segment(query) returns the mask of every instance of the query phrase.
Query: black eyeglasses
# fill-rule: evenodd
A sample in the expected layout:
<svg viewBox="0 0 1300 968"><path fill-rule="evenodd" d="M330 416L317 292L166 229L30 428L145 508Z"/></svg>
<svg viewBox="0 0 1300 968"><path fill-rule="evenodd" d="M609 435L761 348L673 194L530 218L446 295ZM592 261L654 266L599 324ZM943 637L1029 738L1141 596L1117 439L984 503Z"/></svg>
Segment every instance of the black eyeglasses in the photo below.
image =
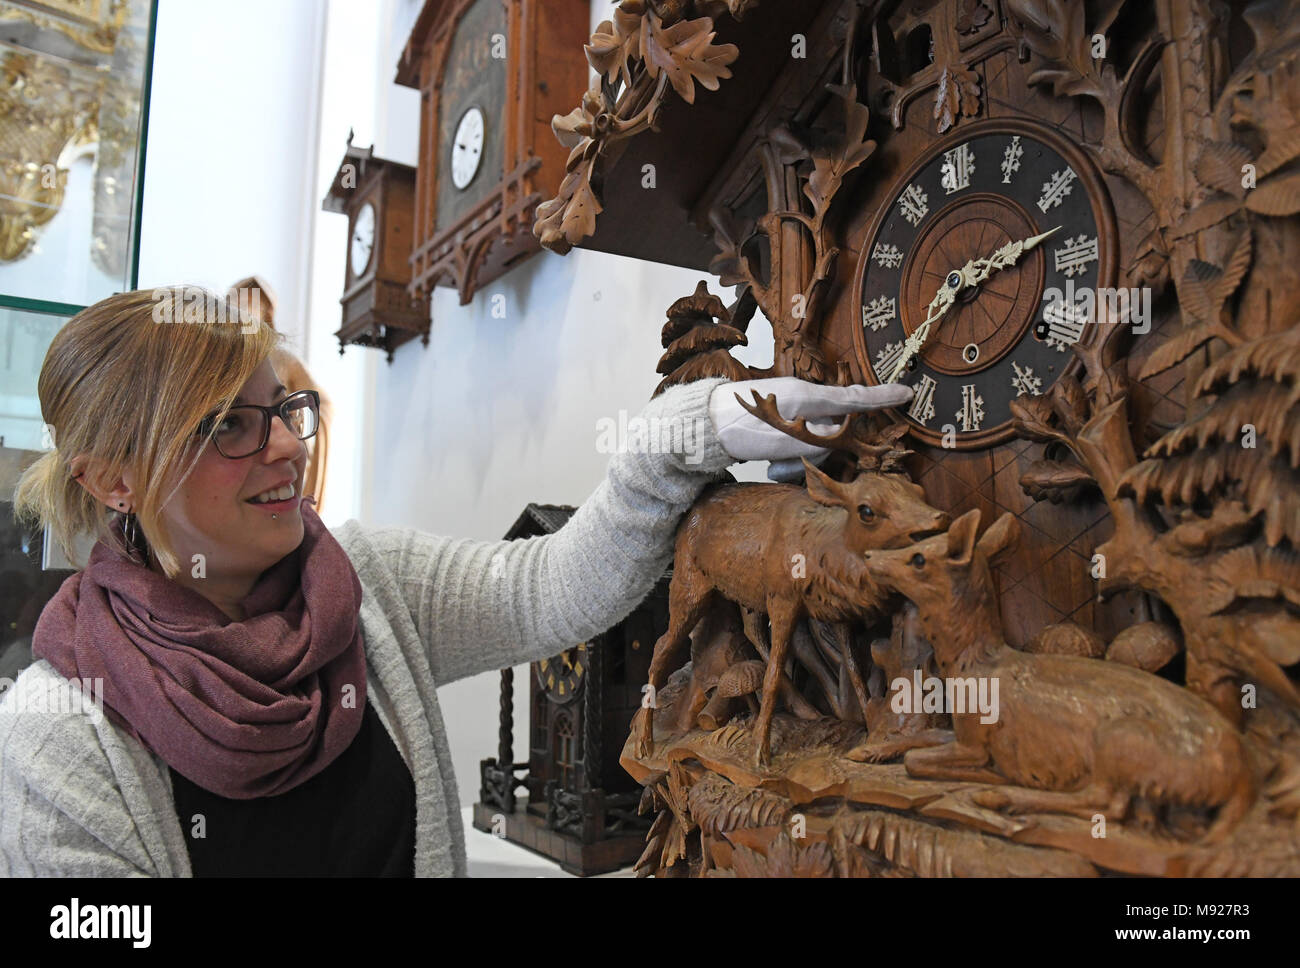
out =
<svg viewBox="0 0 1300 968"><path fill-rule="evenodd" d="M319 426L319 393L314 390L301 390L290 395L278 404L270 406L242 405L231 407L219 425L215 425L217 414L204 418L194 435L206 439L210 437L221 455L229 459L241 459L257 453L265 447L269 438L272 417L277 414L296 437L304 441L315 435Z"/></svg>

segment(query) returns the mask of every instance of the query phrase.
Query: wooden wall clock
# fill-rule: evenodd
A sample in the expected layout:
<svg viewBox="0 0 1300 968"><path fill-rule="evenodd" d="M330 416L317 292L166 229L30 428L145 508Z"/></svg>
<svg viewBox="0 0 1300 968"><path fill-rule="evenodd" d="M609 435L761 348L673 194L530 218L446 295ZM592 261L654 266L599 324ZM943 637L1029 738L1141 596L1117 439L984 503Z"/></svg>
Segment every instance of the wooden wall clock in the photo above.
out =
<svg viewBox="0 0 1300 968"><path fill-rule="evenodd" d="M348 240L345 262L342 325L336 334L342 351L349 344L385 349L390 364L397 347L419 336L427 346L429 327L428 300L409 291L415 170L411 167L373 156L373 147L363 149L352 145L350 133L347 148L321 208L348 216Z"/></svg>
<svg viewBox="0 0 1300 968"><path fill-rule="evenodd" d="M1300 283L1300 57L1298 0L936 0L784 4L755 0L621 1L587 51L602 79L556 129L573 146L566 183L534 228L557 253L590 242L600 211L627 241L606 234L598 248L674 264L694 258L690 235L710 235L717 254L688 263L739 289L730 309L698 290L692 317L665 328L667 380L736 375L727 353L759 310L774 330L773 366L748 372L840 384L902 378L917 394L886 426L873 417L846 424L809 492L809 515L827 515L821 574L800 603L742 591L726 547L748 539L703 521L720 508L760 507L759 484L725 485L700 497L679 537L680 602L650 666L656 712L639 714L621 758L658 814L638 871L670 876L1295 875L1300 779ZM1002 708L989 719L944 706L900 714L885 696L913 677L1002 684ZM864 588L902 596L893 606L845 594L853 610L817 616L807 600L857 562ZM670 205L649 204L628 175L673 155L684 162ZM714 544L718 575L685 568L683 535ZM765 420L808 441L769 401L756 409ZM900 468L919 486L883 493ZM801 55L770 40L804 36Z"/></svg>
<svg viewBox="0 0 1300 968"><path fill-rule="evenodd" d="M550 131L551 117L585 87L587 73L580 46L585 38L590 7L581 0L427 0L416 20L398 66L397 82L421 91L418 173L414 204L415 234L411 291L426 297L436 284L456 288L462 305L477 291L541 248L530 232L534 207L560 184L566 152Z"/></svg>
<svg viewBox="0 0 1300 968"><path fill-rule="evenodd" d="M648 822L637 813L641 792L633 779L618 766L618 755L630 721L640 703L652 645L667 623L667 580L661 580L646 598L621 621L589 642L578 643L555 656L535 662L530 666L527 762L514 762L513 669L501 671L499 745L496 757L480 761L481 798L474 808L474 827L494 833L555 860L567 871L584 876L613 870L632 863L641 853ZM529 504L504 537L522 539L558 531L576 509L570 505Z"/></svg>

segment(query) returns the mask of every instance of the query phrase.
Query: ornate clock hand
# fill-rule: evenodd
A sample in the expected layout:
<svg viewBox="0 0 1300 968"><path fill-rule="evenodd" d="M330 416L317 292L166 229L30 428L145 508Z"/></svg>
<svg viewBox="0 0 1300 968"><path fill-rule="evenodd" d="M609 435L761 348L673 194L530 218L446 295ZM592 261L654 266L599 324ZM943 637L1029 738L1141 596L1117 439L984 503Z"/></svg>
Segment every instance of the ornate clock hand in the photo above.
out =
<svg viewBox="0 0 1300 968"><path fill-rule="evenodd" d="M927 308L927 316L913 333L906 338L904 350L892 374L886 382L893 383L897 381L906 368L908 363L923 347L932 326L941 319L954 303L958 292L964 287L964 278L961 272L956 270L950 272ZM955 288L949 283L956 282Z"/></svg>
<svg viewBox="0 0 1300 968"><path fill-rule="evenodd" d="M954 303L957 294L967 288L978 286L998 270L1015 265L1023 255L1059 230L1058 226L1046 232L1029 238L1006 243L988 257L969 260L961 269L950 271L927 309L927 317L906 340L904 351L887 382L897 382L909 362L923 347L933 324L939 320Z"/></svg>

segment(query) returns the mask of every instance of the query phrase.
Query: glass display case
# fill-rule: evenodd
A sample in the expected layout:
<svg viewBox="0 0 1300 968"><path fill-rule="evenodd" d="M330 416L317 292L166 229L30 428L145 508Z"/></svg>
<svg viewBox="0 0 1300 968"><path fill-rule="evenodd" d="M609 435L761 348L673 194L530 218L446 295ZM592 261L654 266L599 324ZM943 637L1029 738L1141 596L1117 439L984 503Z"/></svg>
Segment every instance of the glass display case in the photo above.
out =
<svg viewBox="0 0 1300 968"><path fill-rule="evenodd" d="M154 0L0 0L0 559L0 682L13 678L30 659L30 637L39 613L71 568L43 534L20 525L13 516L13 492L20 473L50 445L37 399L37 380L48 345L67 319L85 306L137 285L140 217L156 7Z"/></svg>

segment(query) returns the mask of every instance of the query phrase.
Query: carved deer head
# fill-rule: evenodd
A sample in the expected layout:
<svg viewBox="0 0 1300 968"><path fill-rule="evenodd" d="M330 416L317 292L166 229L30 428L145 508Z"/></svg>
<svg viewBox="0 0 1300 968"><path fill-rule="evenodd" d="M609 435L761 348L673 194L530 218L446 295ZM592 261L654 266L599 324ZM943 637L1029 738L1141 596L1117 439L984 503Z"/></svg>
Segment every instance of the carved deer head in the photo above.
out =
<svg viewBox="0 0 1300 968"><path fill-rule="evenodd" d="M969 636L957 633L959 629L980 630L997 616L990 568L1011 550L1019 536L1019 523L1011 513L1005 513L977 540L980 512L975 508L955 520L947 531L902 548L868 551L864 556L867 572L873 581L915 602L941 664L951 660L954 653L969 643Z"/></svg>
<svg viewBox="0 0 1300 968"><path fill-rule="evenodd" d="M808 495L817 503L830 507L839 507L848 511L844 539L849 550L859 554L873 548L898 548L942 532L949 527L950 517L927 504L922 487L900 476L876 473L864 473L848 483L836 481L804 459Z"/></svg>

